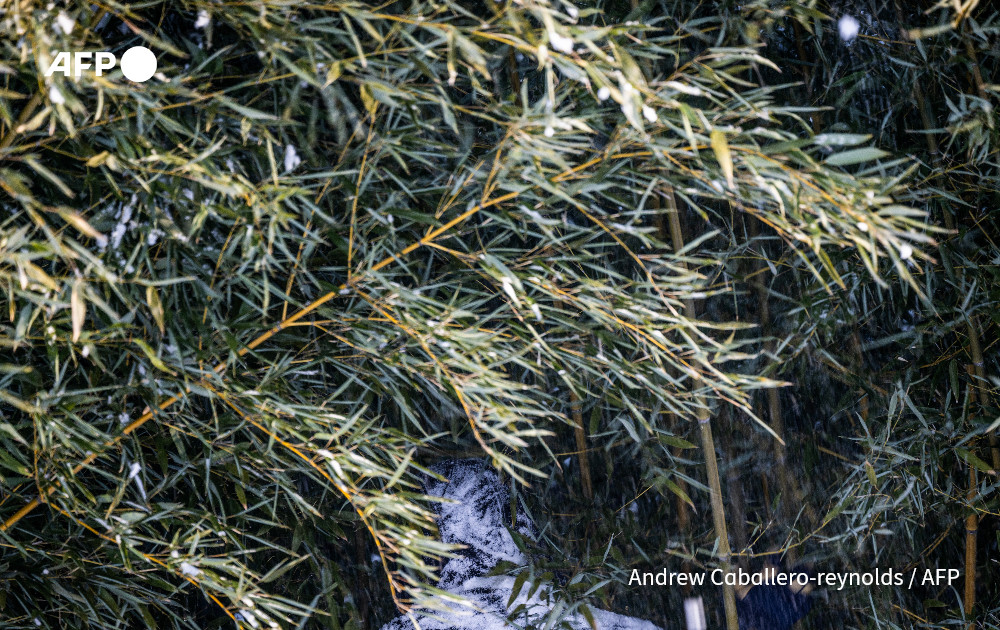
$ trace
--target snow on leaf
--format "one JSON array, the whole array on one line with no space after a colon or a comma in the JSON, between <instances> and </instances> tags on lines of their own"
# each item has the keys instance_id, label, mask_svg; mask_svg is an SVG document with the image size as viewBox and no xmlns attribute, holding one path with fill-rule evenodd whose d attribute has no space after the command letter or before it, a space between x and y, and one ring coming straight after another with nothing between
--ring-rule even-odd
<instances>
[{"instance_id":1,"label":"snow on leaf","mask_svg":"<svg viewBox=\"0 0 1000 630\"><path fill-rule=\"evenodd\" d=\"M202 573L200 569L191 564L187 562L181 562L180 567L181 572L184 576L191 577L196 577Z\"/></svg>"}]
</instances>

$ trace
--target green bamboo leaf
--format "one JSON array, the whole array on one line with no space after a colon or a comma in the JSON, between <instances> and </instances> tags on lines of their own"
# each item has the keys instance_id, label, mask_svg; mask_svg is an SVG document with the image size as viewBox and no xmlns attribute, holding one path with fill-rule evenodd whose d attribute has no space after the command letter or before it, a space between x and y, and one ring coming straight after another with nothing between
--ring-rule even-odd
<instances>
[{"instance_id":1,"label":"green bamboo leaf","mask_svg":"<svg viewBox=\"0 0 1000 630\"><path fill-rule=\"evenodd\" d=\"M992 467L969 450L961 448L956 448L955 452L971 466L980 471L992 475L997 475L997 472Z\"/></svg>"},{"instance_id":2,"label":"green bamboo leaf","mask_svg":"<svg viewBox=\"0 0 1000 630\"><path fill-rule=\"evenodd\" d=\"M662 433L657 435L659 441L670 446L683 449L694 449L698 447L696 445L679 437L663 434Z\"/></svg>"},{"instance_id":3,"label":"green bamboo leaf","mask_svg":"<svg viewBox=\"0 0 1000 630\"><path fill-rule=\"evenodd\" d=\"M826 159L825 164L833 166L846 166L876 160L888 155L888 152L872 147L866 147L864 148L854 149L833 154Z\"/></svg>"},{"instance_id":4,"label":"green bamboo leaf","mask_svg":"<svg viewBox=\"0 0 1000 630\"><path fill-rule=\"evenodd\" d=\"M359 87L361 99L368 114L372 116L376 113L378 105L378 101L373 97L369 83L364 83Z\"/></svg>"},{"instance_id":5,"label":"green bamboo leaf","mask_svg":"<svg viewBox=\"0 0 1000 630\"><path fill-rule=\"evenodd\" d=\"M865 471L869 482L873 487L878 488L878 482L876 473L874 468L870 462L866 460L864 464Z\"/></svg>"},{"instance_id":6,"label":"green bamboo leaf","mask_svg":"<svg viewBox=\"0 0 1000 630\"><path fill-rule=\"evenodd\" d=\"M586 620L591 629L592 630L599 630L599 627L593 614L587 605L583 604L578 608Z\"/></svg>"},{"instance_id":7,"label":"green bamboo leaf","mask_svg":"<svg viewBox=\"0 0 1000 630\"><path fill-rule=\"evenodd\" d=\"M677 484L671 479L667 478L662 480L662 483L673 493L683 501L683 502L696 509L696 506L687 493Z\"/></svg>"},{"instance_id":8,"label":"green bamboo leaf","mask_svg":"<svg viewBox=\"0 0 1000 630\"><path fill-rule=\"evenodd\" d=\"M507 602L507 608L511 607L523 588L523 587L531 573L528 569L522 569L517 575L514 580L511 593Z\"/></svg>"},{"instance_id":9,"label":"green bamboo leaf","mask_svg":"<svg viewBox=\"0 0 1000 630\"><path fill-rule=\"evenodd\" d=\"M69 198L73 198L74 194L70 187L59 177L54 173L43 165L33 156L27 156L23 158L25 163L29 165L33 170L54 184L60 191L64 195Z\"/></svg>"},{"instance_id":10,"label":"green bamboo leaf","mask_svg":"<svg viewBox=\"0 0 1000 630\"><path fill-rule=\"evenodd\" d=\"M144 341L135 337L132 342L140 348L153 366L162 371L173 376L175 375L157 355L155 351Z\"/></svg>"}]
</instances>

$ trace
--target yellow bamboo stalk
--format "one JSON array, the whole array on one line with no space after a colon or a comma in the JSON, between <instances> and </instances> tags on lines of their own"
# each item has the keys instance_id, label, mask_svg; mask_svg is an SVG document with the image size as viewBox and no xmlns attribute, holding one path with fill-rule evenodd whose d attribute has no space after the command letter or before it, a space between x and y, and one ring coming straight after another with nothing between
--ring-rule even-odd
<instances>
[{"instance_id":1,"label":"yellow bamboo stalk","mask_svg":"<svg viewBox=\"0 0 1000 630\"><path fill-rule=\"evenodd\" d=\"M973 611L976 600L976 564L979 515L973 506L972 511L966 519L965 581L963 601L969 623L967 629L972 630L975 625ZM968 334L972 364L967 370L973 382L970 388L970 400L978 400L980 405L985 407L988 403L988 394L984 384L986 379L984 360L976 316L971 316L968 322ZM971 505L978 497L978 482L975 468L969 465L969 486L967 498ZM992 463L995 469L1000 469L1000 448L998 448L996 435L992 433L989 437ZM970 450L974 447L974 443L970 445Z\"/></svg>"},{"instance_id":2,"label":"yellow bamboo stalk","mask_svg":"<svg viewBox=\"0 0 1000 630\"><path fill-rule=\"evenodd\" d=\"M978 524L978 514L974 511L966 517L965 566L965 579L963 601L967 617L970 621L967 627L971 630L975 625L972 620L972 610L975 604L975 582ZM932 131L934 127L932 116L919 80L915 80L913 90L924 129L927 144L936 168L940 168L941 160L937 141ZM982 357L978 334L974 321L971 317L968 327L971 353L973 357L973 364L969 372L981 373L977 362L982 365ZM975 469L969 465L969 487L967 497L970 504L976 499L978 486ZM950 231L955 230L955 223L950 213L945 209L942 213L946 228ZM970 397L975 398L977 388L973 387L970 392ZM901 14L898 0L896 3L897 13ZM947 246L943 241L939 247L943 249ZM991 437L991 443L995 443L995 437ZM970 450L974 448L974 444L970 444Z\"/></svg>"}]
</instances>

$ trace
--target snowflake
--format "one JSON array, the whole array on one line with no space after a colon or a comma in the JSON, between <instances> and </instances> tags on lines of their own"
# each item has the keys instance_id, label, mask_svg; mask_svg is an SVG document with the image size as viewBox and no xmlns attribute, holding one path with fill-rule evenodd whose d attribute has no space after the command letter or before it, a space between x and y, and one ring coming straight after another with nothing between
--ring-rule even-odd
<instances>
[{"instance_id":1,"label":"snowflake","mask_svg":"<svg viewBox=\"0 0 1000 630\"><path fill-rule=\"evenodd\" d=\"M839 19L838 25L839 35L843 41L848 42L852 40L858 35L860 26L859 22L853 16L845 15Z\"/></svg>"}]
</instances>

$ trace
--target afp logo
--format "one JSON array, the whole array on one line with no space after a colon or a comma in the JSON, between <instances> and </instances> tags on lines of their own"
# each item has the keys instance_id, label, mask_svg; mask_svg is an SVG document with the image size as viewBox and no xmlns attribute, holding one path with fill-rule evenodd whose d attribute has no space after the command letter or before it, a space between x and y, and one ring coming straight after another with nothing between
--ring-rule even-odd
<instances>
[{"instance_id":1,"label":"afp logo","mask_svg":"<svg viewBox=\"0 0 1000 630\"><path fill-rule=\"evenodd\" d=\"M153 76L157 68L157 60L154 53L148 48L141 46L135 46L126 50L118 63L113 53L104 51L100 52L88 52L84 51L70 52L56 52L54 60L44 71L44 76L49 77L56 73L69 77L80 77L84 71L92 68L97 76L102 76L104 72L113 69L117 62L124 76L131 81L137 83L145 82Z\"/></svg>"}]
</instances>

